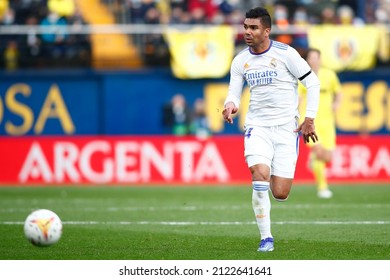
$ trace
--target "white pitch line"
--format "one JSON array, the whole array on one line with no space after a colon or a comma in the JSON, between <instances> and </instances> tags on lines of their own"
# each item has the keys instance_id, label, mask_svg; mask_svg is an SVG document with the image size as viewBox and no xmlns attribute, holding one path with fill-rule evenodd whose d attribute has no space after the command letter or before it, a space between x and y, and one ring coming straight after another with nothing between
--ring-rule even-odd
<instances>
[{"instance_id":1,"label":"white pitch line","mask_svg":"<svg viewBox=\"0 0 390 280\"><path fill-rule=\"evenodd\" d=\"M251 209L250 206L235 205L223 206L166 206L152 207L154 206L139 207L135 206L133 207L129 206L121 207L113 207L109 206L103 207L78 207L77 205L73 206L79 211L95 212L100 211L118 212L123 211L133 212L140 211L197 211L212 210L223 211L230 210ZM363 204L365 205L357 204L324 204L320 205L314 204L274 204L273 207L275 209L333 209L338 208L349 209L353 208L366 209L380 208L381 209L390 207L390 203L388 204ZM25 208L21 207L15 208L4 208L0 209L0 213L28 212L32 211L32 208Z\"/></svg>"},{"instance_id":2,"label":"white pitch line","mask_svg":"<svg viewBox=\"0 0 390 280\"><path fill-rule=\"evenodd\" d=\"M180 226L184 226L189 225L193 226L200 225L250 225L257 223L254 221L243 222L239 221L219 222L192 222L164 221L119 221L115 222L95 221L63 221L63 224L67 225L157 225ZM282 225L389 225L390 221L276 221L271 224ZM0 225L22 225L25 223L21 221L0 221Z\"/></svg>"}]
</instances>

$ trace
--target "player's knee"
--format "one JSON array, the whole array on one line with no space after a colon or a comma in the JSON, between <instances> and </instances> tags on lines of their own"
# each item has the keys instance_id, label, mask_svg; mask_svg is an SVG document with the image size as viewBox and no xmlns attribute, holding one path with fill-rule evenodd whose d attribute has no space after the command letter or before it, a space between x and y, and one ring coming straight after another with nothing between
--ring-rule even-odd
<instances>
[{"instance_id":1,"label":"player's knee","mask_svg":"<svg viewBox=\"0 0 390 280\"><path fill-rule=\"evenodd\" d=\"M268 170L264 168L260 168L257 166L255 167L251 167L250 169L252 177L252 181L268 181L269 179L269 170Z\"/></svg>"},{"instance_id":2,"label":"player's knee","mask_svg":"<svg viewBox=\"0 0 390 280\"><path fill-rule=\"evenodd\" d=\"M269 180L269 176L266 176L259 174L260 175L252 176L252 181L267 181Z\"/></svg>"},{"instance_id":3,"label":"player's knee","mask_svg":"<svg viewBox=\"0 0 390 280\"><path fill-rule=\"evenodd\" d=\"M280 201L286 201L288 198L291 188L291 183L290 179L289 181L276 182L278 181L274 180L271 182L271 186L272 194L275 200Z\"/></svg>"},{"instance_id":4,"label":"player's knee","mask_svg":"<svg viewBox=\"0 0 390 280\"><path fill-rule=\"evenodd\" d=\"M287 200L288 199L288 195L282 198L276 197L274 197L276 201L281 202L283 202Z\"/></svg>"},{"instance_id":5,"label":"player's knee","mask_svg":"<svg viewBox=\"0 0 390 280\"><path fill-rule=\"evenodd\" d=\"M275 200L281 202L283 202L287 200L289 196L289 192L284 191L280 191L278 192L274 192L272 193Z\"/></svg>"}]
</instances>

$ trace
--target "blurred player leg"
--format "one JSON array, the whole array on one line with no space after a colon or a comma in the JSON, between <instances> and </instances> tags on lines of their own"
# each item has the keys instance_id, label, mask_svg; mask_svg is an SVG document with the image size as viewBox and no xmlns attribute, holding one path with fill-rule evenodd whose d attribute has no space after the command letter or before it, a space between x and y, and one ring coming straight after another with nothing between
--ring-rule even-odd
<instances>
[{"instance_id":1,"label":"blurred player leg","mask_svg":"<svg viewBox=\"0 0 390 280\"><path fill-rule=\"evenodd\" d=\"M313 172L317 186L317 190L319 198L331 198L332 194L332 193L329 189L329 188L326 176L326 163L323 161L314 158L312 166L313 168Z\"/></svg>"},{"instance_id":2,"label":"blurred player leg","mask_svg":"<svg viewBox=\"0 0 390 280\"><path fill-rule=\"evenodd\" d=\"M311 163L313 173L317 187L317 193L319 198L331 198L333 194L329 189L327 178L326 169L326 163L331 160L331 152L326 150L320 145L316 145L312 147L312 156L311 154L312 161L312 165Z\"/></svg>"}]
</instances>

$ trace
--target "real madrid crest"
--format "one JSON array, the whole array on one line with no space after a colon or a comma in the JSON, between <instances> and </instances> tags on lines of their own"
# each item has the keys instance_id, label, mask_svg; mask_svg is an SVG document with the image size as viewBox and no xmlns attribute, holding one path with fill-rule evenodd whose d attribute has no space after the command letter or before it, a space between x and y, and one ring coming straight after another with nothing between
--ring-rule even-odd
<instances>
[{"instance_id":1,"label":"real madrid crest","mask_svg":"<svg viewBox=\"0 0 390 280\"><path fill-rule=\"evenodd\" d=\"M277 66L277 60L275 58L271 58L273 59L271 60L269 65L271 66L269 67L276 68Z\"/></svg>"}]
</instances>

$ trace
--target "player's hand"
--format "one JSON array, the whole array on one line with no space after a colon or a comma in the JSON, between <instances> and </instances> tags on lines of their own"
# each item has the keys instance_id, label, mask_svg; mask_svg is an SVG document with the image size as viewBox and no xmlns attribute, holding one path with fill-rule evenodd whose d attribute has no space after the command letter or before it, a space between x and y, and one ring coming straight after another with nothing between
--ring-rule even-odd
<instances>
[{"instance_id":1,"label":"player's hand","mask_svg":"<svg viewBox=\"0 0 390 280\"><path fill-rule=\"evenodd\" d=\"M228 102L225 106L225 107L222 113L224 120L231 124L233 123L233 120L232 115L238 112L238 108L236 108L233 102Z\"/></svg>"},{"instance_id":2,"label":"player's hand","mask_svg":"<svg viewBox=\"0 0 390 280\"><path fill-rule=\"evenodd\" d=\"M303 139L305 144L310 142L310 138L313 143L314 143L318 141L318 137L315 131L314 119L312 118L305 118L305 120L303 122L294 132L301 132L303 137Z\"/></svg>"}]
</instances>

